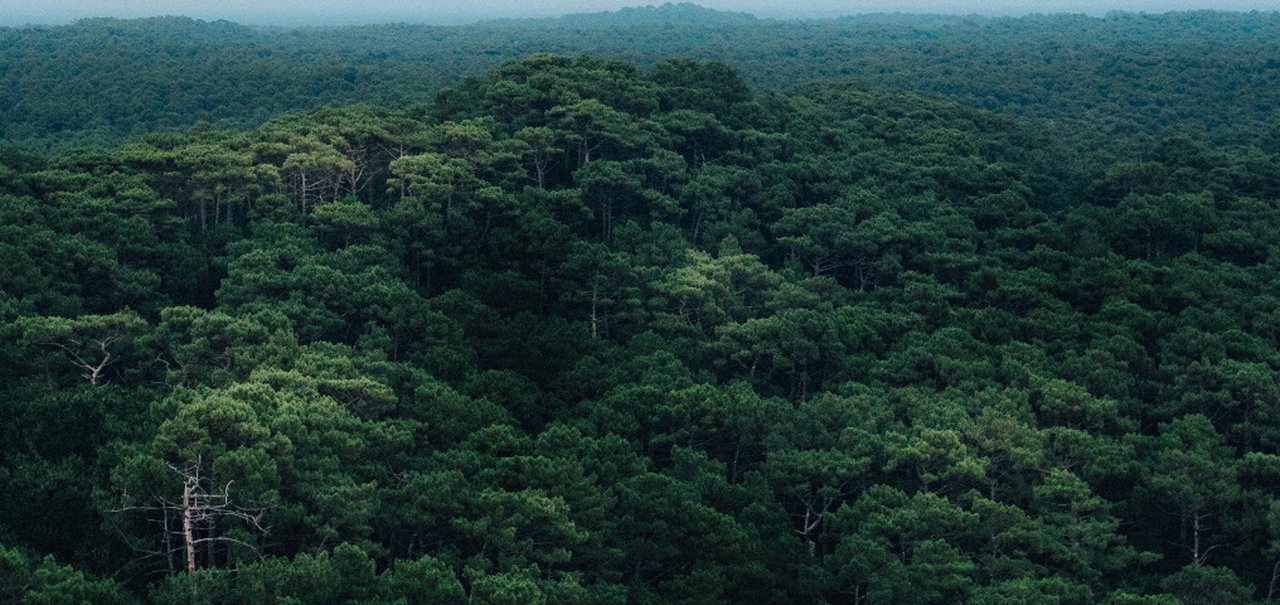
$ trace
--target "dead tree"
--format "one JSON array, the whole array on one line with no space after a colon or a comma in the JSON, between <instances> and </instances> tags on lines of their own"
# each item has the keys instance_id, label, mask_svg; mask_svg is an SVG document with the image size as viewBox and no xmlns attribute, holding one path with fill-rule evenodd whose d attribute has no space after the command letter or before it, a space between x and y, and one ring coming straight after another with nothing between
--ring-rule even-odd
<instances>
[{"instance_id":1,"label":"dead tree","mask_svg":"<svg viewBox=\"0 0 1280 605\"><path fill-rule=\"evenodd\" d=\"M105 382L108 368L117 363L122 349L129 350L128 344L133 336L147 329L147 322L129 309L108 315L85 315L72 319L57 317L21 317L16 322L23 343L29 346L51 347L60 351L91 385L99 386Z\"/></svg>"},{"instance_id":2,"label":"dead tree","mask_svg":"<svg viewBox=\"0 0 1280 605\"><path fill-rule=\"evenodd\" d=\"M112 362L112 354L110 348L116 337L107 337L105 338L91 340L91 348L96 350L94 354L81 355L78 351L85 347L85 343L78 340L73 340L68 344L53 341L48 344L62 350L76 367L83 372L82 376L90 382L92 386L97 386L105 370Z\"/></svg>"},{"instance_id":3,"label":"dead tree","mask_svg":"<svg viewBox=\"0 0 1280 605\"><path fill-rule=\"evenodd\" d=\"M218 544L239 545L258 555L257 547L245 541L218 533L223 520L238 520L247 530L264 535L269 531L263 524L265 509L240 507L232 503L231 492L232 481L219 485L202 473L202 462L199 458L182 466L167 464L168 468L182 479L181 495L176 498L156 496L151 504L122 507L113 511L119 513L137 511L160 515L159 523L163 526L163 545L160 551L134 547L145 557L164 556L170 574L175 572L175 555L180 551L185 570L190 573L197 569L203 550L205 566L213 566L214 550Z\"/></svg>"}]
</instances>

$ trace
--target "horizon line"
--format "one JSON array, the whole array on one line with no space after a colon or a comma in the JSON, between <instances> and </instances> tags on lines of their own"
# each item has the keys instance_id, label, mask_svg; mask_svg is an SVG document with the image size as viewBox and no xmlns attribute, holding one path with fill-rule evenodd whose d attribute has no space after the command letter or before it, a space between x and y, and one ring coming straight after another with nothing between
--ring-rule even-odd
<instances>
[{"instance_id":1,"label":"horizon line","mask_svg":"<svg viewBox=\"0 0 1280 605\"><path fill-rule=\"evenodd\" d=\"M628 6L613 10L560 12L467 12L359 13L331 13L300 19L293 13L282 12L234 15L220 15L216 13L197 13L189 14L145 11L129 14L95 14L45 13L41 16L19 13L7 14L0 11L0 27L17 28L68 26L81 21L112 19L131 21L162 18L183 18L207 22L229 22L246 26L294 28L393 25L420 25L450 27L461 27L501 22L550 21L565 17L609 15L628 10L686 5L725 15L747 15L763 21L816 21L875 16L968 18L994 19L1040 16L1082 15L1094 18L1104 18L1114 14L1159 15L1186 13L1277 14L1280 10L1202 8L1153 11L1114 9L1104 11L1072 10L1008 10L939 12L935 11L874 11L852 12L835 10L779 11L758 12L716 9L688 2Z\"/></svg>"}]
</instances>

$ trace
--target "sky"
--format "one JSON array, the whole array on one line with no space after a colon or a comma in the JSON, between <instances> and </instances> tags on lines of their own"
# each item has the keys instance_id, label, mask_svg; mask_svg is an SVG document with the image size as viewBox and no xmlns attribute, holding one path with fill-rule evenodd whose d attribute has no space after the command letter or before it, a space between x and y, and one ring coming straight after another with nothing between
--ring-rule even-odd
<instances>
[{"instance_id":1,"label":"sky","mask_svg":"<svg viewBox=\"0 0 1280 605\"><path fill-rule=\"evenodd\" d=\"M79 18L99 16L138 17L161 15L182 15L204 19L226 19L243 23L287 25L398 22L417 22L451 24L498 17L546 16L579 12L594 12L646 4L643 0L488 0L265 0L0 0L0 23L9 25L63 23ZM1280 10L1280 0L846 0L789 0L784 3L773 0L700 0L696 3L715 9L747 12L766 17L785 18L823 17L878 12L1003 15L1066 12L1101 15L1114 10L1153 12L1202 9L1233 10Z\"/></svg>"}]
</instances>

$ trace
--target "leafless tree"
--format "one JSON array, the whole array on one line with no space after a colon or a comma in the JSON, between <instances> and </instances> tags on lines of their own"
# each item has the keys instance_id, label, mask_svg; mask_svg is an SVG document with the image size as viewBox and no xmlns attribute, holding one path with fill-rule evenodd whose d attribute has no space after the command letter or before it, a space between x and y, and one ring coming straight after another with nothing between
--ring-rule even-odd
<instances>
[{"instance_id":1,"label":"leafless tree","mask_svg":"<svg viewBox=\"0 0 1280 605\"><path fill-rule=\"evenodd\" d=\"M49 342L50 345L63 350L72 363L83 372L82 376L88 380L96 387L104 371L112 362L112 354L109 348L117 338L113 336L100 339L94 339L89 344L91 349L96 349L95 354L82 356L78 351L84 348L86 344L78 340L73 340L68 344L57 342Z\"/></svg>"},{"instance_id":2,"label":"leafless tree","mask_svg":"<svg viewBox=\"0 0 1280 605\"><path fill-rule=\"evenodd\" d=\"M269 530L263 523L265 508L244 508L233 504L231 494L232 481L217 486L203 471L202 459L198 459L181 466L173 464L166 465L183 480L181 494L176 498L156 496L152 504L125 506L111 511L118 513L137 511L158 515L159 520L151 519L163 526L163 545L160 551L133 546L145 557L164 556L170 573L176 572L175 555L179 552L183 553L180 558L187 572L194 572L199 565L201 550L206 566L214 566L216 544L235 544L257 554L259 550L253 544L220 533L221 522L229 519L238 520L250 531L265 535Z\"/></svg>"}]
</instances>

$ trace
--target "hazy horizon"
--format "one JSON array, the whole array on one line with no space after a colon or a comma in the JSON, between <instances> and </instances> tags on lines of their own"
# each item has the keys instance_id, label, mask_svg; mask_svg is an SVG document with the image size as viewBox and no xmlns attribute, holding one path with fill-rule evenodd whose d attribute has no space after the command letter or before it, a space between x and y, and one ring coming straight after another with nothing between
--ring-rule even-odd
<instances>
[{"instance_id":1,"label":"hazy horizon","mask_svg":"<svg viewBox=\"0 0 1280 605\"><path fill-rule=\"evenodd\" d=\"M656 5L664 2L638 2L623 0L532 0L515 5L501 0L473 0L461 11L456 3L404 0L277 0L265 8L259 0L225 0L214 5L200 0L28 0L20 6L0 7L0 25L43 25L67 23L81 18L102 17L134 18L165 15L179 15L202 19L223 19L249 24L274 25L326 25L398 22L460 24L496 18L545 17L576 13L610 11L627 7ZM964 0L862 0L854 3L825 0L799 0L784 10L765 0L703 0L695 4L723 11L738 11L771 18L821 18L872 13L975 14L989 16L1016 16L1037 13L1081 13L1100 15L1116 10L1148 13L1191 10L1276 11L1276 0L1227 0L1210 5L1203 0L1147 0L1105 1L1101 0L1030 2L1011 0L984 1Z\"/></svg>"}]
</instances>

